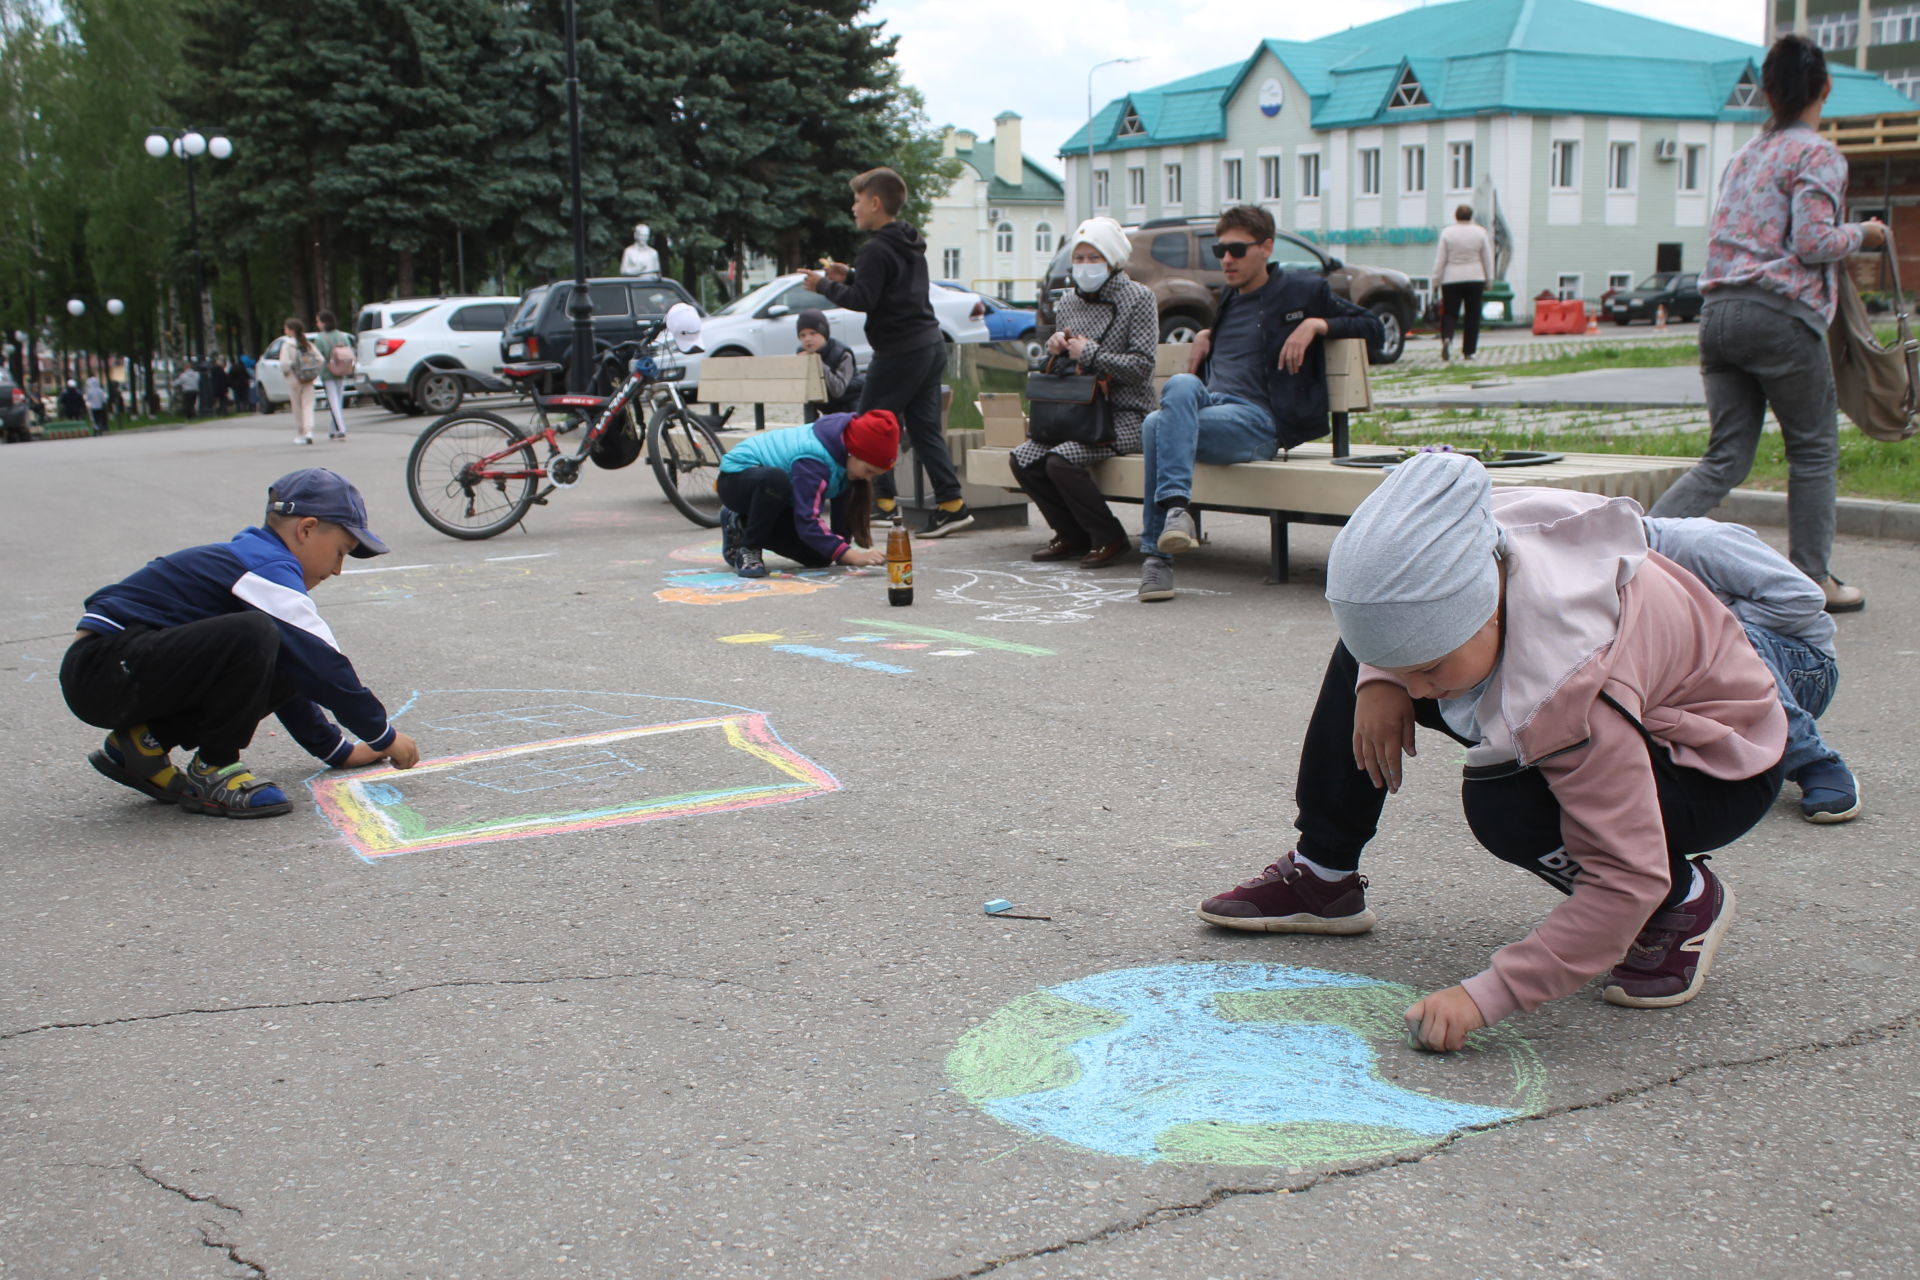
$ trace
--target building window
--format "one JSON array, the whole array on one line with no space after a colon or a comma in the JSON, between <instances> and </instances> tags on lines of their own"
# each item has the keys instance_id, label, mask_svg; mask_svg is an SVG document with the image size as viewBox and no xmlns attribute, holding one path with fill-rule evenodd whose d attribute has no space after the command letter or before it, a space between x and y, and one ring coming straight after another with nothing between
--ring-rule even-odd
<instances>
[{"instance_id":1,"label":"building window","mask_svg":"<svg viewBox=\"0 0 1920 1280\"><path fill-rule=\"evenodd\" d=\"M1757 109L1761 104L1760 88L1754 77L1753 69L1750 65L1744 71L1730 93L1725 105L1732 109Z\"/></svg>"},{"instance_id":2,"label":"building window","mask_svg":"<svg viewBox=\"0 0 1920 1280\"><path fill-rule=\"evenodd\" d=\"M1857 11L1853 13L1821 15L1811 20L1808 37L1823 50L1829 51L1857 49L1858 45L1859 26Z\"/></svg>"},{"instance_id":3,"label":"building window","mask_svg":"<svg viewBox=\"0 0 1920 1280\"><path fill-rule=\"evenodd\" d=\"M1920 68L1904 68L1883 72L1883 77L1891 87L1913 100L1920 101Z\"/></svg>"},{"instance_id":4,"label":"building window","mask_svg":"<svg viewBox=\"0 0 1920 1280\"><path fill-rule=\"evenodd\" d=\"M1165 164L1164 169L1164 185L1165 195L1164 204L1168 207L1179 207L1182 203L1182 166L1178 164Z\"/></svg>"},{"instance_id":5,"label":"building window","mask_svg":"<svg viewBox=\"0 0 1920 1280\"><path fill-rule=\"evenodd\" d=\"M1320 157L1316 152L1299 155L1299 179L1298 198L1303 200L1320 198Z\"/></svg>"},{"instance_id":6,"label":"building window","mask_svg":"<svg viewBox=\"0 0 1920 1280\"><path fill-rule=\"evenodd\" d=\"M1402 147L1403 171L1402 191L1407 194L1424 193L1426 189L1426 147L1418 145Z\"/></svg>"},{"instance_id":7,"label":"building window","mask_svg":"<svg viewBox=\"0 0 1920 1280\"><path fill-rule=\"evenodd\" d=\"M1404 68L1389 103L1389 109L1397 109L1431 105L1423 89L1409 68Z\"/></svg>"},{"instance_id":8,"label":"building window","mask_svg":"<svg viewBox=\"0 0 1920 1280\"><path fill-rule=\"evenodd\" d=\"M1576 300L1583 298L1583 277L1581 273L1560 273L1557 280L1556 291L1559 301Z\"/></svg>"},{"instance_id":9,"label":"building window","mask_svg":"<svg viewBox=\"0 0 1920 1280\"><path fill-rule=\"evenodd\" d=\"M1578 141L1563 140L1553 142L1550 171L1550 187L1557 190L1572 190L1578 187Z\"/></svg>"},{"instance_id":10,"label":"building window","mask_svg":"<svg viewBox=\"0 0 1920 1280\"><path fill-rule=\"evenodd\" d=\"M1377 148L1365 148L1358 151L1360 174L1360 194L1364 196L1377 196L1381 194L1381 151Z\"/></svg>"},{"instance_id":11,"label":"building window","mask_svg":"<svg viewBox=\"0 0 1920 1280\"><path fill-rule=\"evenodd\" d=\"M1129 205L1133 207L1144 207L1146 203L1146 183L1144 167L1135 166L1128 169L1129 195Z\"/></svg>"},{"instance_id":12,"label":"building window","mask_svg":"<svg viewBox=\"0 0 1920 1280\"><path fill-rule=\"evenodd\" d=\"M1236 204L1244 200L1242 173L1242 161L1238 159L1228 159L1223 162L1221 188L1222 204Z\"/></svg>"},{"instance_id":13,"label":"building window","mask_svg":"<svg viewBox=\"0 0 1920 1280\"><path fill-rule=\"evenodd\" d=\"M1043 221L1035 227L1035 252L1042 255L1050 255L1055 249L1053 231L1050 224Z\"/></svg>"},{"instance_id":14,"label":"building window","mask_svg":"<svg viewBox=\"0 0 1920 1280\"><path fill-rule=\"evenodd\" d=\"M1003 221L996 226L995 239L995 250L998 255L1011 255L1014 251L1015 237L1014 228L1010 222Z\"/></svg>"},{"instance_id":15,"label":"building window","mask_svg":"<svg viewBox=\"0 0 1920 1280\"><path fill-rule=\"evenodd\" d=\"M1282 195L1282 158L1278 156L1263 156L1261 160L1261 199L1268 201L1278 201Z\"/></svg>"},{"instance_id":16,"label":"building window","mask_svg":"<svg viewBox=\"0 0 1920 1280\"><path fill-rule=\"evenodd\" d=\"M1704 172L1707 148L1703 145L1695 144L1684 147L1680 179L1680 191L1694 193L1702 191L1704 184Z\"/></svg>"},{"instance_id":17,"label":"building window","mask_svg":"<svg viewBox=\"0 0 1920 1280\"><path fill-rule=\"evenodd\" d=\"M1920 42L1920 5L1911 4L1884 10L1871 18L1872 44L1877 45Z\"/></svg>"},{"instance_id":18,"label":"building window","mask_svg":"<svg viewBox=\"0 0 1920 1280\"><path fill-rule=\"evenodd\" d=\"M1109 169L1094 169L1093 176L1093 206L1102 209L1107 208L1110 203L1110 176Z\"/></svg>"},{"instance_id":19,"label":"building window","mask_svg":"<svg viewBox=\"0 0 1920 1280\"><path fill-rule=\"evenodd\" d=\"M1617 192L1633 191L1635 174L1634 165L1636 146L1630 142L1612 142L1609 146L1608 189Z\"/></svg>"},{"instance_id":20,"label":"building window","mask_svg":"<svg viewBox=\"0 0 1920 1280\"><path fill-rule=\"evenodd\" d=\"M962 269L962 253L960 249L951 248L943 250L942 258L943 278L957 280L961 277Z\"/></svg>"},{"instance_id":21,"label":"building window","mask_svg":"<svg viewBox=\"0 0 1920 1280\"><path fill-rule=\"evenodd\" d=\"M1612 271L1607 274L1607 292L1620 292L1631 291L1633 284L1633 276L1631 272Z\"/></svg>"},{"instance_id":22,"label":"building window","mask_svg":"<svg viewBox=\"0 0 1920 1280\"><path fill-rule=\"evenodd\" d=\"M1470 191L1473 186L1473 143L1469 141L1448 143L1448 178L1450 191Z\"/></svg>"},{"instance_id":23,"label":"building window","mask_svg":"<svg viewBox=\"0 0 1920 1280\"><path fill-rule=\"evenodd\" d=\"M1117 130L1117 137L1134 137L1144 135L1146 131L1137 112L1129 105Z\"/></svg>"}]
</instances>

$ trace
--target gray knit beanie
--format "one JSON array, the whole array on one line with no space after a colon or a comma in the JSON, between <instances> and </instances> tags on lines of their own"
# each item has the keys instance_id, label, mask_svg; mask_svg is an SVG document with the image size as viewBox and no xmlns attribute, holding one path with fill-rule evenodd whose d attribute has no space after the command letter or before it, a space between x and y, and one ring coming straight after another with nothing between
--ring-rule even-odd
<instances>
[{"instance_id":1,"label":"gray knit beanie","mask_svg":"<svg viewBox=\"0 0 1920 1280\"><path fill-rule=\"evenodd\" d=\"M1489 507L1490 480L1480 462L1458 453L1421 453L1392 469L1376 490L1361 503L1334 542L1328 566L1326 592L1343 642L1360 663L1386 668L1412 667L1439 659L1464 644L1495 615L1500 597L1496 555L1503 539Z\"/></svg>"}]
</instances>

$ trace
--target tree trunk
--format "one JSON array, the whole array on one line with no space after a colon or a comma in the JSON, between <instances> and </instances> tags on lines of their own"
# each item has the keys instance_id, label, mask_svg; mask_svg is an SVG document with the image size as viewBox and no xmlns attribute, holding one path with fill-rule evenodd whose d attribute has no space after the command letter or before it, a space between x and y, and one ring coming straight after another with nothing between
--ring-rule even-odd
<instances>
[{"instance_id":1,"label":"tree trunk","mask_svg":"<svg viewBox=\"0 0 1920 1280\"><path fill-rule=\"evenodd\" d=\"M291 248L291 277L293 314L302 318L303 325L313 313L314 295L312 289L313 275L310 254L305 233L304 229L293 233Z\"/></svg>"},{"instance_id":2,"label":"tree trunk","mask_svg":"<svg viewBox=\"0 0 1920 1280\"><path fill-rule=\"evenodd\" d=\"M249 252L242 250L239 257L239 268L242 296L240 350L255 353L261 350L260 329L255 302Z\"/></svg>"},{"instance_id":3,"label":"tree trunk","mask_svg":"<svg viewBox=\"0 0 1920 1280\"><path fill-rule=\"evenodd\" d=\"M405 297L414 296L414 271L415 267L413 250L399 250L397 257L397 265L398 275L396 287L396 296Z\"/></svg>"}]
</instances>

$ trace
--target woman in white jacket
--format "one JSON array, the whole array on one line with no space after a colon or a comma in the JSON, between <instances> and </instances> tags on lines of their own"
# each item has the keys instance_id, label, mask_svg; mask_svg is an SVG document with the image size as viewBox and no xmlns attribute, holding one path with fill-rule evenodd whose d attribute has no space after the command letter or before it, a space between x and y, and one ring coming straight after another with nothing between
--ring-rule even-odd
<instances>
[{"instance_id":1,"label":"woman in white jacket","mask_svg":"<svg viewBox=\"0 0 1920 1280\"><path fill-rule=\"evenodd\" d=\"M1448 359L1457 313L1464 307L1463 358L1471 360L1476 352L1484 291L1495 270L1492 240L1486 229L1474 223L1472 206L1463 204L1457 207L1455 223L1441 231L1432 280L1441 290L1441 333L1443 361Z\"/></svg>"}]
</instances>

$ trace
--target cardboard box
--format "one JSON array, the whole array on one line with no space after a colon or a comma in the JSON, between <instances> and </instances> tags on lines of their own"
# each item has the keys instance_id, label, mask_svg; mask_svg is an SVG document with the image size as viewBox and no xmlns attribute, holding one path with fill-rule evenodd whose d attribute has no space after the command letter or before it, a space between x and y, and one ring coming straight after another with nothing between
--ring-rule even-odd
<instances>
[{"instance_id":1,"label":"cardboard box","mask_svg":"<svg viewBox=\"0 0 1920 1280\"><path fill-rule=\"evenodd\" d=\"M1014 448L1026 439L1026 421L1022 398L1018 393L982 393L977 400L983 422L985 447Z\"/></svg>"}]
</instances>

